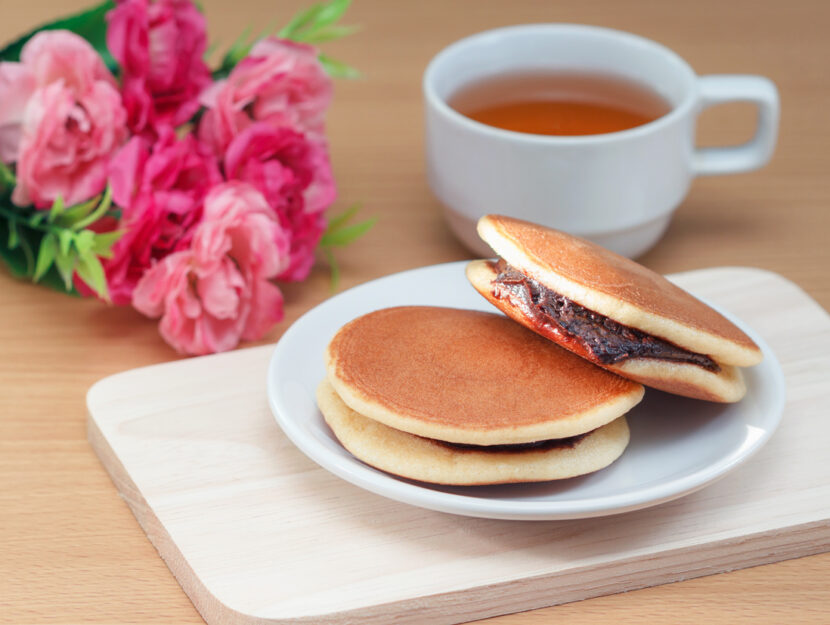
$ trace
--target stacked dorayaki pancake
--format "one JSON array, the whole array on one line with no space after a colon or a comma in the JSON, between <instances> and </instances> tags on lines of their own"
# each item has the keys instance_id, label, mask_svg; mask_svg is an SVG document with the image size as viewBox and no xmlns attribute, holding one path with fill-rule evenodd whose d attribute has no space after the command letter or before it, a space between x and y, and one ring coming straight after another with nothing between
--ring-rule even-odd
<instances>
[{"instance_id":1,"label":"stacked dorayaki pancake","mask_svg":"<svg viewBox=\"0 0 830 625\"><path fill-rule=\"evenodd\" d=\"M487 484L551 480L581 475L607 466L622 453L630 437L624 414L642 399L643 386L597 367L498 314L436 307L400 307L380 310L355 319L337 332L326 352L327 379L318 388L318 404L327 423L345 448L364 462L395 475L439 484Z\"/></svg>"},{"instance_id":2,"label":"stacked dorayaki pancake","mask_svg":"<svg viewBox=\"0 0 830 625\"><path fill-rule=\"evenodd\" d=\"M489 215L479 222L479 233L501 257L495 261L473 261L466 270L472 285L506 315L437 307L406 306L375 311L347 323L332 339L325 354L327 376L317 391L318 406L335 436L351 454L372 466L398 476L439 484L476 485L554 480L585 474L607 467L623 453L630 436L624 415L643 398L645 385L686 396L722 402L738 401L746 391L739 367L760 363L761 351L744 333L715 311L658 274L582 239L526 222Z\"/></svg>"}]
</instances>

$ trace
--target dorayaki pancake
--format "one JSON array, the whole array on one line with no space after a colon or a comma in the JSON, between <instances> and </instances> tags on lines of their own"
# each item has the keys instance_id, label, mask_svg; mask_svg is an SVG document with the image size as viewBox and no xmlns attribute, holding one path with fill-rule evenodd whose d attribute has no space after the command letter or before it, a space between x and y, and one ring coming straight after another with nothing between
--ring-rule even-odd
<instances>
[{"instance_id":1,"label":"dorayaki pancake","mask_svg":"<svg viewBox=\"0 0 830 625\"><path fill-rule=\"evenodd\" d=\"M621 455L629 441L629 431L625 418L621 417L582 436L556 444L542 445L537 448L517 451L500 449L493 451L460 447L400 431L358 414L343 402L327 379L317 388L317 402L326 421L342 445L357 458L374 467L395 475L431 483L453 485L478 485L529 482L562 479L590 473L608 466Z\"/></svg>"},{"instance_id":2,"label":"dorayaki pancake","mask_svg":"<svg viewBox=\"0 0 830 625\"><path fill-rule=\"evenodd\" d=\"M633 261L583 239L555 230L512 218L488 215L478 221L478 233L507 263L556 292L589 309L625 325L665 339L690 351L708 355L719 363L743 367L756 365L763 359L760 350L748 336L719 313L659 274Z\"/></svg>"},{"instance_id":3,"label":"dorayaki pancake","mask_svg":"<svg viewBox=\"0 0 830 625\"><path fill-rule=\"evenodd\" d=\"M598 368L498 314L446 308L413 306L382 309L357 318L344 326L332 339L325 354L328 378L338 395L357 413L398 430L443 441L479 445L513 444L568 437L591 431L623 415L643 398L643 386Z\"/></svg>"},{"instance_id":4,"label":"dorayaki pancake","mask_svg":"<svg viewBox=\"0 0 830 625\"><path fill-rule=\"evenodd\" d=\"M491 303L517 322L591 362L647 386L680 395L717 402L737 402L745 395L746 389L742 374L737 367L729 365L717 365L717 370L710 370L695 364L650 358L630 358L614 364L603 363L579 341L574 340L553 323L538 324L535 318L527 313L524 305L494 291L492 284L498 274L496 264L491 261L480 260L471 262L466 271L469 281Z\"/></svg>"},{"instance_id":5,"label":"dorayaki pancake","mask_svg":"<svg viewBox=\"0 0 830 625\"><path fill-rule=\"evenodd\" d=\"M479 221L479 234L503 259L497 264L478 260L468 267L467 274L474 287L498 308L520 323L596 364L652 387L687 396L723 402L737 401L746 393L743 378L736 366L751 366L761 361L761 352L750 338L722 315L663 277L637 263L577 237L516 219L489 215ZM563 325L545 316L551 310L568 317Z\"/></svg>"}]
</instances>

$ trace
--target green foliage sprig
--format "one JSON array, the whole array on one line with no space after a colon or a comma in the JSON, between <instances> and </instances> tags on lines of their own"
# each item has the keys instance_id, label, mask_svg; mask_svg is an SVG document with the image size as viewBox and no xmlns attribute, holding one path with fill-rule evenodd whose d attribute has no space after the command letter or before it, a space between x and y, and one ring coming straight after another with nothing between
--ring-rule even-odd
<instances>
[{"instance_id":1,"label":"green foliage sprig","mask_svg":"<svg viewBox=\"0 0 830 625\"><path fill-rule=\"evenodd\" d=\"M42 283L53 288L76 294L73 284L75 274L101 298L110 300L101 259L112 257L112 245L124 234L120 231L99 233L87 228L102 217L111 213L111 191L109 187L103 193L84 203L67 207L59 197L49 210L20 209L9 202L9 192L14 183L14 177L4 165L0 171L0 254L14 276Z\"/></svg>"},{"instance_id":2,"label":"green foliage sprig","mask_svg":"<svg viewBox=\"0 0 830 625\"><path fill-rule=\"evenodd\" d=\"M334 255L334 249L345 246L353 242L368 232L376 222L378 218L374 217L355 223L349 223L357 214L360 209L360 204L354 204L341 213L330 218L325 231L320 241L320 250L328 262L331 272L331 287L333 292L338 289L340 275L339 266Z\"/></svg>"},{"instance_id":3,"label":"green foliage sprig","mask_svg":"<svg viewBox=\"0 0 830 625\"><path fill-rule=\"evenodd\" d=\"M354 33L359 27L336 24L351 4L351 0L328 0L330 1L312 5L310 8L295 15L288 24L277 32L278 37L312 45L317 45L338 39ZM231 45L223 57L220 67L213 74L214 79L226 77L230 72L250 51L255 43L273 32L275 26L269 26L252 38L252 28L247 28ZM360 75L356 69L321 53L318 58L329 75L336 78L354 78Z\"/></svg>"}]
</instances>

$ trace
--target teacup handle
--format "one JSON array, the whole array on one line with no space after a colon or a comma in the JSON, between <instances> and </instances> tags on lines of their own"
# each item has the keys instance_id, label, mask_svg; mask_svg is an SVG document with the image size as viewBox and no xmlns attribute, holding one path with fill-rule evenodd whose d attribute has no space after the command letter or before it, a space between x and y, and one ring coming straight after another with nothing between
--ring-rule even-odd
<instances>
[{"instance_id":1,"label":"teacup handle","mask_svg":"<svg viewBox=\"0 0 830 625\"><path fill-rule=\"evenodd\" d=\"M693 166L695 175L727 174L750 171L759 168L768 162L773 152L777 137L779 114L779 101L778 92L773 82L764 77L751 75L709 75L698 78L700 110L722 103L731 102L750 102L758 107L758 124L753 138L746 143L734 146L698 148L694 151Z\"/></svg>"}]
</instances>

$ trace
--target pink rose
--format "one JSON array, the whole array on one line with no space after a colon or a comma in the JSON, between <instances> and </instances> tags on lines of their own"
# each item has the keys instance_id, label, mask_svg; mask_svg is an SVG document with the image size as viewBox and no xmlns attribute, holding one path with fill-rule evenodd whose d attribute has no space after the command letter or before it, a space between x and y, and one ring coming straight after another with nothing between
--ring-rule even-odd
<instances>
[{"instance_id":1,"label":"pink rose","mask_svg":"<svg viewBox=\"0 0 830 625\"><path fill-rule=\"evenodd\" d=\"M228 182L216 186L209 192L205 200L204 219L194 236L192 247L203 265L225 254L230 254L244 272L263 278L274 278L286 267L288 251L288 239L262 194L251 185L241 182Z\"/></svg>"},{"instance_id":2,"label":"pink rose","mask_svg":"<svg viewBox=\"0 0 830 625\"><path fill-rule=\"evenodd\" d=\"M147 271L136 287L133 298L135 308L151 318L161 317L159 328L164 339L181 353L196 355L233 349L241 339L256 340L266 333L283 316L281 292L270 280L284 267L287 242L280 234L280 227L260 193L245 183L225 183L214 187L205 200L204 220L196 229L190 248L170 254Z\"/></svg>"},{"instance_id":3,"label":"pink rose","mask_svg":"<svg viewBox=\"0 0 830 625\"><path fill-rule=\"evenodd\" d=\"M35 89L35 77L19 63L3 62L0 65L0 162L11 163L17 160L19 146L22 136L22 126L25 108Z\"/></svg>"},{"instance_id":4,"label":"pink rose","mask_svg":"<svg viewBox=\"0 0 830 625\"><path fill-rule=\"evenodd\" d=\"M59 195L68 206L82 202L101 192L106 184L109 158L126 138L125 115L118 92L108 82L100 81L94 83L83 95L77 96L60 80L34 92L26 106L16 172L17 182L11 199L18 207L33 204L38 208L49 208Z\"/></svg>"},{"instance_id":5,"label":"pink rose","mask_svg":"<svg viewBox=\"0 0 830 625\"><path fill-rule=\"evenodd\" d=\"M222 155L233 138L256 121L265 122L275 128L288 127L316 138L323 134L325 112L329 105L332 92L331 81L318 60L315 49L310 46L270 37L257 43L249 55L234 68L227 79L216 83L202 93L201 102L208 108L201 120L199 130L201 139L212 146L217 153Z\"/></svg>"},{"instance_id":6,"label":"pink rose","mask_svg":"<svg viewBox=\"0 0 830 625\"><path fill-rule=\"evenodd\" d=\"M34 75L37 87L42 87L61 80L77 97L87 92L98 82L104 82L115 86L115 81L98 54L85 39L69 31L63 30L40 31L26 43L21 51L21 64Z\"/></svg>"},{"instance_id":7,"label":"pink rose","mask_svg":"<svg viewBox=\"0 0 830 625\"><path fill-rule=\"evenodd\" d=\"M209 189L222 181L215 158L210 151L190 134L177 141L172 129L163 129L157 142L151 146L144 138L134 137L116 154L110 165L110 179L115 204L123 210L119 228L125 232L113 247L113 256L104 262L109 290L113 303L120 305L129 304L136 284L152 263L170 253L188 247L195 226L202 218L203 201Z\"/></svg>"},{"instance_id":8,"label":"pink rose","mask_svg":"<svg viewBox=\"0 0 830 625\"><path fill-rule=\"evenodd\" d=\"M177 126L187 122L199 108L198 94L211 82L210 71L203 58L206 47L206 26L204 17L190 0L121 0L108 15L107 45L122 69L122 91L130 129L136 133L152 133L164 126Z\"/></svg>"},{"instance_id":9,"label":"pink rose","mask_svg":"<svg viewBox=\"0 0 830 625\"><path fill-rule=\"evenodd\" d=\"M326 226L323 212L335 199L336 191L327 152L323 145L307 140L305 136L289 128L275 128L260 122L250 126L234 138L225 153L224 164L226 178L246 181L262 192L290 240L290 262L279 276L282 280L297 281L306 279L314 260L314 251Z\"/></svg>"},{"instance_id":10,"label":"pink rose","mask_svg":"<svg viewBox=\"0 0 830 625\"><path fill-rule=\"evenodd\" d=\"M84 97L99 81L115 86L115 81L104 65L100 57L85 39L66 30L39 31L22 48L20 62L0 62L0 160L9 164L17 160L22 137L25 109L37 89L59 82L76 98Z\"/></svg>"}]
</instances>

